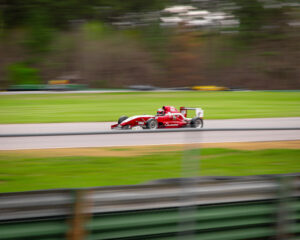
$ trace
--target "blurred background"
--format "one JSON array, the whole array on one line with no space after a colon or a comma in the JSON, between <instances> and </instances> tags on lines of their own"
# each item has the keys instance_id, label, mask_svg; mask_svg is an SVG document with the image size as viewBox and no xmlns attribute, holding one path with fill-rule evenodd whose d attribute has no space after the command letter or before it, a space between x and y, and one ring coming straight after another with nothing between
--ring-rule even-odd
<instances>
[{"instance_id":1,"label":"blurred background","mask_svg":"<svg viewBox=\"0 0 300 240\"><path fill-rule=\"evenodd\" d=\"M243 240L300 239L300 234L300 67L300 0L50 0L0 0L0 239L5 240L72 240L115 240L160 239ZM204 129L180 129L133 132L128 131L114 132L110 129L121 117L148 114L154 115L161 106L200 108L204 109ZM27 90L55 90L32 92ZM88 90L66 92L62 90Z\"/></svg>"},{"instance_id":2,"label":"blurred background","mask_svg":"<svg viewBox=\"0 0 300 240\"><path fill-rule=\"evenodd\" d=\"M0 7L0 88L7 89L11 85L59 83L83 84L91 88L126 88L132 85L143 85L161 87L182 87L198 85L217 85L231 88L262 89L299 89L300 31L300 15L299 0L216 0L212 1L200 0L132 0L128 1L116 0L99 0L89 1L67 0L62 1L40 0L1 0Z\"/></svg>"}]
</instances>

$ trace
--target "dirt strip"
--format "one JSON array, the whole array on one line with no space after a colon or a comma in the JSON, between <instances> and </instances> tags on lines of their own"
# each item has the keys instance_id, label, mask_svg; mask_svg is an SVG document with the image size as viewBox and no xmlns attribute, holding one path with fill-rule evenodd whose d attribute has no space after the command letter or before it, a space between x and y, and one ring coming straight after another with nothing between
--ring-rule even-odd
<instances>
[{"instance_id":1,"label":"dirt strip","mask_svg":"<svg viewBox=\"0 0 300 240\"><path fill-rule=\"evenodd\" d=\"M0 151L0 156L10 155L26 157L50 157L73 156L105 156L110 157L121 156L125 157L134 156L145 155L162 152L177 151L181 151L191 147L185 145L179 144L181 145L175 144L177 145L167 145L147 146L125 147L114 147L92 148L68 148L46 149L17 150L10 150ZM300 140L296 141L284 141L262 142L243 142L221 143L211 143L193 144L192 147L211 148L225 148L241 150L252 150L275 149L300 149Z\"/></svg>"},{"instance_id":2,"label":"dirt strip","mask_svg":"<svg viewBox=\"0 0 300 240\"><path fill-rule=\"evenodd\" d=\"M297 141L279 141L259 142L241 142L221 143L208 143L202 144L203 149L204 148L227 148L241 150L253 150L274 149L300 149L300 140L295 140Z\"/></svg>"}]
</instances>

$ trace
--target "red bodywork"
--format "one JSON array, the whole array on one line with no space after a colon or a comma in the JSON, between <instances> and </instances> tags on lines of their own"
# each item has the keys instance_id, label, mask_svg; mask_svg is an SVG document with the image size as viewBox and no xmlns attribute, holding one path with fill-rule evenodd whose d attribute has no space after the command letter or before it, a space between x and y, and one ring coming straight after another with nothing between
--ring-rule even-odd
<instances>
[{"instance_id":1,"label":"red bodywork","mask_svg":"<svg viewBox=\"0 0 300 240\"><path fill-rule=\"evenodd\" d=\"M165 111L165 115L163 116L156 116L155 119L157 120L158 124L158 128L176 128L185 127L188 123L188 122L185 118L176 108L169 106L164 106L163 109Z\"/></svg>"},{"instance_id":2,"label":"red bodywork","mask_svg":"<svg viewBox=\"0 0 300 240\"><path fill-rule=\"evenodd\" d=\"M135 116L128 118L119 124L115 124L111 126L111 129L130 129L134 127L139 126L143 128L146 128L146 123L150 118L156 119L156 120L158 124L157 128L178 128L185 127L189 124L191 119L186 118L187 116L187 109L183 107L181 107L179 112L175 107L169 106L163 106L164 114L165 115L161 116L155 115L156 116L148 115L143 115Z\"/></svg>"}]
</instances>

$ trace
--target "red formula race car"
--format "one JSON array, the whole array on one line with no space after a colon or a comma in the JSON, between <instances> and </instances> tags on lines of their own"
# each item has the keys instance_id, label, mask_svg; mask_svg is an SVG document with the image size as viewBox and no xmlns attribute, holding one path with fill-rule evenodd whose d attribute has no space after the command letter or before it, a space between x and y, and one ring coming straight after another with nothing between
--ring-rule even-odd
<instances>
[{"instance_id":1,"label":"red formula race car","mask_svg":"<svg viewBox=\"0 0 300 240\"><path fill-rule=\"evenodd\" d=\"M181 107L179 112L175 107L171 106L164 106L158 110L156 115L140 115L131 117L123 116L119 118L118 123L111 126L111 129L127 129L138 130L147 129L168 128L181 128L186 127L199 128L203 128L203 117L204 111L200 108ZM193 110L195 113L194 117L188 119L187 114L188 110Z\"/></svg>"}]
</instances>

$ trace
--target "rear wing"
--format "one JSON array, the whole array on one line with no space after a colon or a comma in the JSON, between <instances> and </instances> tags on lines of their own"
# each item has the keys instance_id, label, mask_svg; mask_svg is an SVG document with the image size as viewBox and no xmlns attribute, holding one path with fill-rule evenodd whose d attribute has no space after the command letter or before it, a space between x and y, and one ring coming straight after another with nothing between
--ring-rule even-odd
<instances>
[{"instance_id":1,"label":"rear wing","mask_svg":"<svg viewBox=\"0 0 300 240\"><path fill-rule=\"evenodd\" d=\"M183 113L184 117L187 117L187 111L190 110L194 110L195 112L196 117L203 118L204 114L204 113L203 109L199 108L184 107L180 107L180 111L182 115Z\"/></svg>"}]
</instances>

